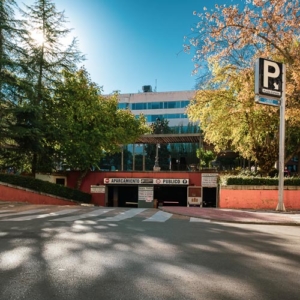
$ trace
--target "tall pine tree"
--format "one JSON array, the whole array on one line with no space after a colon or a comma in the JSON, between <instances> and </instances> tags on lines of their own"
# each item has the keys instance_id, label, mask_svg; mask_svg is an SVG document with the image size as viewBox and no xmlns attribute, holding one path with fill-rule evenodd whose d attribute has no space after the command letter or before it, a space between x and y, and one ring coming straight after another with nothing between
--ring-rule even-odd
<instances>
[{"instance_id":1,"label":"tall pine tree","mask_svg":"<svg viewBox=\"0 0 300 300\"><path fill-rule=\"evenodd\" d=\"M32 5L26 7L22 12L25 19L28 25L28 30L31 34L26 49L29 55L28 65L31 71L27 73L27 78L32 84L32 89L27 95L27 115L22 114L18 125L21 127L26 127L30 134L30 143L27 143L21 136L23 150L31 153L32 157L31 165L33 174L40 170L44 170L49 167L48 163L45 167L45 162L52 162L51 157L54 153L56 137L55 127L51 118L53 105L51 104L55 85L62 80L62 70L75 71L78 63L82 61L83 57L79 51L77 45L77 40L74 38L67 47L63 44L71 30L66 27L66 20L64 12L58 12L53 1L49 0L38 0Z\"/></svg>"},{"instance_id":2,"label":"tall pine tree","mask_svg":"<svg viewBox=\"0 0 300 300\"><path fill-rule=\"evenodd\" d=\"M14 139L15 135L15 132L11 130L14 123L15 125L15 113L18 106L22 99L24 92L28 87L24 79L27 71L27 66L26 61L27 53L21 45L26 39L26 32L23 21L15 19L14 9L18 7L17 6L14 0L1 0L0 3L0 161L0 167L2 168L14 166L14 156L11 152L16 149L17 145Z\"/></svg>"}]
</instances>

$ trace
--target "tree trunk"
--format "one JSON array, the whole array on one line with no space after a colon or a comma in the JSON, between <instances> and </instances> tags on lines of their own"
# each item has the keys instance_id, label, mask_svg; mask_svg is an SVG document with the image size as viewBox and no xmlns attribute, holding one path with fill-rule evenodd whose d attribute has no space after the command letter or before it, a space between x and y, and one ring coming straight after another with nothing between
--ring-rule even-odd
<instances>
[{"instance_id":1,"label":"tree trunk","mask_svg":"<svg viewBox=\"0 0 300 300\"><path fill-rule=\"evenodd\" d=\"M79 176L76 182L76 184L75 189L79 190L82 184L83 179L84 179L88 172L88 169L84 169L86 170L81 171Z\"/></svg>"}]
</instances>

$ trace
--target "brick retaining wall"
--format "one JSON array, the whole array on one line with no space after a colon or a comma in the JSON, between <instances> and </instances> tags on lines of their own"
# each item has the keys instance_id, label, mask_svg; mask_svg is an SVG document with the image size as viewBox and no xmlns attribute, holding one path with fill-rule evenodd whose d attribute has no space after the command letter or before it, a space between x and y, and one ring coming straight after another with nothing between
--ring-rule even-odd
<instances>
[{"instance_id":1,"label":"brick retaining wall","mask_svg":"<svg viewBox=\"0 0 300 300\"><path fill-rule=\"evenodd\" d=\"M77 202L56 196L48 195L50 194L41 193L20 187L18 187L8 184L4 183L0 183L0 200L4 201L23 202L34 204L38 204L61 205L80 205Z\"/></svg>"},{"instance_id":2,"label":"brick retaining wall","mask_svg":"<svg viewBox=\"0 0 300 300\"><path fill-rule=\"evenodd\" d=\"M274 210L277 206L278 202L278 186L246 186L234 185L232 186L221 186L220 189L219 207L222 208L247 209L270 209ZM300 187L294 186L284 186L284 205L287 210L300 210Z\"/></svg>"}]
</instances>

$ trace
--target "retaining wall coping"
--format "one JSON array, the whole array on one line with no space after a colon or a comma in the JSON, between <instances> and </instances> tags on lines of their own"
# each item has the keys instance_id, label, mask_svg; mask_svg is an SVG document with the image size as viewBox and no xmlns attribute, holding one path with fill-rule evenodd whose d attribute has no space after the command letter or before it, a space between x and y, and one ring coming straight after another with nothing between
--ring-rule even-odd
<instances>
[{"instance_id":1,"label":"retaining wall coping","mask_svg":"<svg viewBox=\"0 0 300 300\"><path fill-rule=\"evenodd\" d=\"M278 190L278 186L276 185L277 186L269 185L271 186L263 185L220 185L221 189L228 190ZM283 186L284 190L300 190L300 186Z\"/></svg>"}]
</instances>

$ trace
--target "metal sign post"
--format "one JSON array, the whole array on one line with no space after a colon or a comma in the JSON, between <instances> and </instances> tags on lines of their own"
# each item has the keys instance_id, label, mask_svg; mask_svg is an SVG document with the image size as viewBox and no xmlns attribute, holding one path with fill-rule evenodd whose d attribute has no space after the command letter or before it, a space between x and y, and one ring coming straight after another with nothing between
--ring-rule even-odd
<instances>
[{"instance_id":1,"label":"metal sign post","mask_svg":"<svg viewBox=\"0 0 300 300\"><path fill-rule=\"evenodd\" d=\"M284 200L284 172L285 140L285 120L286 74L286 66L280 63L268 60L262 58L258 58L255 65L255 102L257 103L275 106L280 106L280 117L279 140L279 174L278 197L278 204L275 210L281 211L285 211Z\"/></svg>"},{"instance_id":2,"label":"metal sign post","mask_svg":"<svg viewBox=\"0 0 300 300\"><path fill-rule=\"evenodd\" d=\"M285 103L286 93L285 89L286 85L286 69L285 65L283 65L282 76L282 95L280 109L280 115L279 146L279 176L278 197L278 204L276 208L277 211L285 211L284 200L284 174L285 146Z\"/></svg>"}]
</instances>

